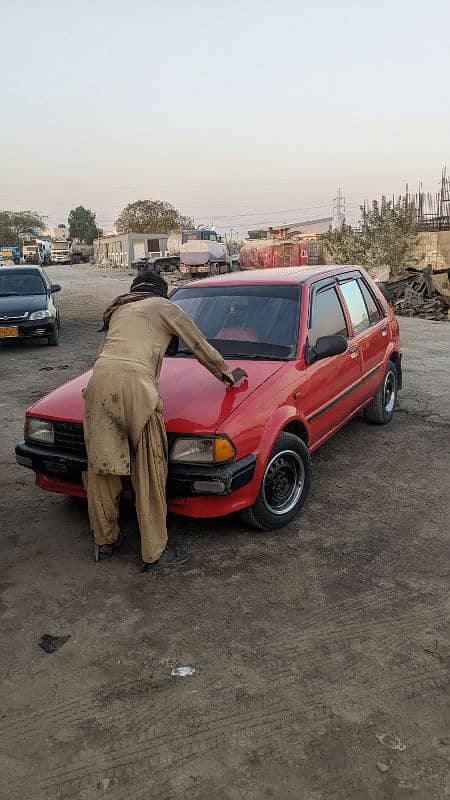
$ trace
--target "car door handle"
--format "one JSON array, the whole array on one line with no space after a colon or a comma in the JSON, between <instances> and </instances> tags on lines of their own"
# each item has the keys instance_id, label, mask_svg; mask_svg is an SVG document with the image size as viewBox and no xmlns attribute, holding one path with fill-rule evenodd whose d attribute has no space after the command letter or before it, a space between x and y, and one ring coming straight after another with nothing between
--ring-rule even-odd
<instances>
[{"instance_id":1,"label":"car door handle","mask_svg":"<svg viewBox=\"0 0 450 800\"><path fill-rule=\"evenodd\" d=\"M352 358L353 356L353 358L357 355L358 349L356 345L352 345L352 346L348 348L348 351Z\"/></svg>"},{"instance_id":2,"label":"car door handle","mask_svg":"<svg viewBox=\"0 0 450 800\"><path fill-rule=\"evenodd\" d=\"M387 336L388 332L388 328L387 327L383 327L381 332L382 334L382 336Z\"/></svg>"}]
</instances>

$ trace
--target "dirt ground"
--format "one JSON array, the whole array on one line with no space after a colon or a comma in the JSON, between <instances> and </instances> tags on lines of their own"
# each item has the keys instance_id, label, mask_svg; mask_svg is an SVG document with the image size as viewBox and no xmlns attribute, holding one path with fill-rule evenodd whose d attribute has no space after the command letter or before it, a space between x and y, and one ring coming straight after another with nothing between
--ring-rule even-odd
<instances>
[{"instance_id":1,"label":"dirt ground","mask_svg":"<svg viewBox=\"0 0 450 800\"><path fill-rule=\"evenodd\" d=\"M131 511L124 512L124 525L132 534L123 554L100 566L94 563L85 504L36 489L31 472L15 464L14 445L21 438L23 413L28 404L91 365L102 339L96 331L106 302L129 285L130 276L82 267L52 267L47 271L63 288L60 297L63 325L59 347L13 343L0 346L1 477L1 601L0 796L2 800L33 799L186 800L413 800L449 798L450 726L448 680L450 664L449 567L450 324L401 319L404 354L404 392L391 426L373 428L357 418L314 455L313 491L301 517L281 534L260 534L246 529L236 517L210 522L170 519L170 536L193 553L188 567L168 575L140 575L136 524ZM72 637L55 654L47 655L36 644L44 632ZM184 678L170 676L177 666L191 666L196 673Z\"/></svg>"}]
</instances>

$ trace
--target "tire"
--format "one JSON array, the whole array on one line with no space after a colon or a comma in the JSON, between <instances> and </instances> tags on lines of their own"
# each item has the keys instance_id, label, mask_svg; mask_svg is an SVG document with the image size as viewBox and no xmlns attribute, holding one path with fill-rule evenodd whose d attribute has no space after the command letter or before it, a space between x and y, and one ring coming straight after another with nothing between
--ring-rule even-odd
<instances>
[{"instance_id":1,"label":"tire","mask_svg":"<svg viewBox=\"0 0 450 800\"><path fill-rule=\"evenodd\" d=\"M272 451L265 469L258 495L253 506L240 512L243 520L252 527L261 530L276 530L285 526L294 519L306 500L309 492L311 480L311 460L307 445L298 437L289 433L281 433Z\"/></svg>"},{"instance_id":2,"label":"tire","mask_svg":"<svg viewBox=\"0 0 450 800\"><path fill-rule=\"evenodd\" d=\"M58 325L54 333L47 337L47 344L50 346L56 346L58 345L59 337L59 327Z\"/></svg>"},{"instance_id":3,"label":"tire","mask_svg":"<svg viewBox=\"0 0 450 800\"><path fill-rule=\"evenodd\" d=\"M364 410L364 414L366 421L372 424L384 425L390 422L394 414L397 396L398 377L395 365L390 360L386 368L383 379L372 401Z\"/></svg>"}]
</instances>

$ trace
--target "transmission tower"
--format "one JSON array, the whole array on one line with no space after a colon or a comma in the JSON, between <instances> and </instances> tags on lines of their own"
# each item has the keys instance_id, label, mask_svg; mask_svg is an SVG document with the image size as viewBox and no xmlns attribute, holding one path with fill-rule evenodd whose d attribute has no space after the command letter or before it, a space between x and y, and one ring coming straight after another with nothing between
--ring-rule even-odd
<instances>
[{"instance_id":1,"label":"transmission tower","mask_svg":"<svg viewBox=\"0 0 450 800\"><path fill-rule=\"evenodd\" d=\"M345 199L342 195L341 188L339 188L337 196L333 200L333 211L332 230L340 230L345 222Z\"/></svg>"}]
</instances>

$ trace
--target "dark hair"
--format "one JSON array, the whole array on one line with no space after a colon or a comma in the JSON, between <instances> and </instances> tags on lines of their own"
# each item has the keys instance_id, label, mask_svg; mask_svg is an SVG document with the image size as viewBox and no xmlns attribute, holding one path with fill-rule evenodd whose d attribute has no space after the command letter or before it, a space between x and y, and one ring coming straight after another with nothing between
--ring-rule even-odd
<instances>
[{"instance_id":1,"label":"dark hair","mask_svg":"<svg viewBox=\"0 0 450 800\"><path fill-rule=\"evenodd\" d=\"M145 292L152 293L158 296L167 297L168 291L168 283L158 274L149 269L147 269L137 275L137 276L133 281L130 288L130 292Z\"/></svg>"}]
</instances>

